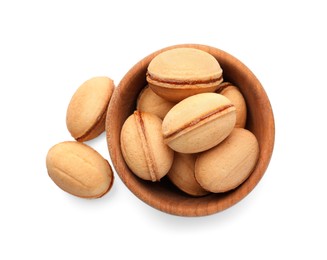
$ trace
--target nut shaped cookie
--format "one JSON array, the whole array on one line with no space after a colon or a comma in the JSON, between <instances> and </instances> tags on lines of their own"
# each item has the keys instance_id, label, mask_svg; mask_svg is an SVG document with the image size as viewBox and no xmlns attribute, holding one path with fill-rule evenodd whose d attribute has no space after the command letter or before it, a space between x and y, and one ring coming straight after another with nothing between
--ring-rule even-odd
<instances>
[{"instance_id":1,"label":"nut shaped cookie","mask_svg":"<svg viewBox=\"0 0 327 260\"><path fill-rule=\"evenodd\" d=\"M222 143L198 156L195 165L195 177L199 184L205 189L212 192L217 193L225 192L236 188L247 179L252 172L255 166L259 156L259 146L256 137L248 130L241 128L235 128L229 136Z\"/></svg>"},{"instance_id":2,"label":"nut shaped cookie","mask_svg":"<svg viewBox=\"0 0 327 260\"><path fill-rule=\"evenodd\" d=\"M141 92L138 97L136 109L140 111L145 112L151 113L156 115L160 118L163 119L168 112L175 104L175 103L166 100L162 98L155 93L154 93L152 89L147 85Z\"/></svg>"},{"instance_id":3,"label":"nut shaped cookie","mask_svg":"<svg viewBox=\"0 0 327 260\"><path fill-rule=\"evenodd\" d=\"M223 82L225 83L220 84L217 91L215 92L221 94L228 98L234 105L236 109L236 120L235 127L238 128L244 128L246 124L247 114L247 109L245 100L242 94L239 89L235 86L228 82Z\"/></svg>"},{"instance_id":4,"label":"nut shaped cookie","mask_svg":"<svg viewBox=\"0 0 327 260\"><path fill-rule=\"evenodd\" d=\"M46 159L46 165L48 173L50 177L59 188L73 195L84 198L97 198L102 196L110 190L114 179L112 170L107 160L106 160L95 150L86 144L75 141L66 141L55 145L49 150Z\"/></svg>"},{"instance_id":5,"label":"nut shaped cookie","mask_svg":"<svg viewBox=\"0 0 327 260\"><path fill-rule=\"evenodd\" d=\"M170 181L178 188L188 194L192 196L202 196L208 194L209 192L203 189L196 180L194 171L197 154L189 154L175 153L174 157L174 161L172 166L167 175Z\"/></svg>"},{"instance_id":6,"label":"nut shaped cookie","mask_svg":"<svg viewBox=\"0 0 327 260\"><path fill-rule=\"evenodd\" d=\"M67 109L66 118L66 122L67 128L73 137L78 141L85 141L93 139L102 133L105 129L105 119L108 105L114 90L114 83L110 78L104 77L94 77L83 83L76 91L72 97Z\"/></svg>"},{"instance_id":7,"label":"nut shaped cookie","mask_svg":"<svg viewBox=\"0 0 327 260\"><path fill-rule=\"evenodd\" d=\"M235 107L227 98L219 94L213 93L202 93L186 98L177 104L168 112L163 121L162 128L162 132L164 137L164 141L174 150L181 153L198 153L209 149L217 145L227 137L234 128L236 118Z\"/></svg>"},{"instance_id":8,"label":"nut shaped cookie","mask_svg":"<svg viewBox=\"0 0 327 260\"><path fill-rule=\"evenodd\" d=\"M162 124L162 120L158 117L150 113L135 111L132 115L127 118L123 125L121 132L121 148L122 154L126 163L134 174L145 180L158 181L167 174L172 164L174 153L163 141L161 130Z\"/></svg>"},{"instance_id":9,"label":"nut shaped cookie","mask_svg":"<svg viewBox=\"0 0 327 260\"><path fill-rule=\"evenodd\" d=\"M178 102L187 97L197 94L207 92L214 92L217 88L219 84L223 81L222 70L217 60L210 54L202 50L191 48L175 48L163 52L154 57L148 66L146 79L153 91L158 95L167 100L174 102Z\"/></svg>"}]
</instances>

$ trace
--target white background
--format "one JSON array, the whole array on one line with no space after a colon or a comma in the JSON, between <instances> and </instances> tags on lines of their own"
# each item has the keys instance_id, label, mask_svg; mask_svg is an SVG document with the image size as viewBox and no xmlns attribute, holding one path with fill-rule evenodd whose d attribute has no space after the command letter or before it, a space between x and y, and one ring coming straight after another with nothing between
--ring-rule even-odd
<instances>
[{"instance_id":1,"label":"white background","mask_svg":"<svg viewBox=\"0 0 327 260\"><path fill-rule=\"evenodd\" d=\"M13 1L0 1L0 76L1 150L0 191L0 259L241 259L297 259L326 259L327 224L326 153L326 76L327 43L326 30L327 18L325 1L312 0L308 1L133 1ZM173 216L154 209L136 198L123 184L115 171L115 182L111 191L101 199L93 200L80 199L63 192L48 177L45 165L45 158L49 148L59 142L72 139L65 126L66 109L72 95L81 83L93 76L110 76L117 85L129 68L145 56L161 48L180 43L197 43L209 45L225 50L245 63L258 76L270 99L276 120L276 139L274 153L269 167L260 183L244 200L227 210L207 217L189 218ZM110 161L104 134L88 143Z\"/></svg>"}]
</instances>

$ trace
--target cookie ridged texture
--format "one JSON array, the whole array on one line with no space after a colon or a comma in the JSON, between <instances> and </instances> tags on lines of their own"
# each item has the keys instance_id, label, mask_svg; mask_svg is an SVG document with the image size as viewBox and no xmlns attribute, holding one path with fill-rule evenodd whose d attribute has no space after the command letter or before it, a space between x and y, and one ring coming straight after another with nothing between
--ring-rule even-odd
<instances>
[{"instance_id":1,"label":"cookie ridged texture","mask_svg":"<svg viewBox=\"0 0 327 260\"><path fill-rule=\"evenodd\" d=\"M61 189L75 196L86 198L94 198L101 197L109 191L113 182L113 175L112 170L107 160L106 160L96 151L88 145L74 141L68 141L57 144L50 149L47 155L46 164L49 176Z\"/></svg>"},{"instance_id":2,"label":"cookie ridged texture","mask_svg":"<svg viewBox=\"0 0 327 260\"><path fill-rule=\"evenodd\" d=\"M169 83L179 82L180 83L188 83L192 84L192 81L205 81L216 80L222 77L222 70L217 60L213 56L208 53L204 51L192 48L176 48L164 52L160 54L153 58L148 67L148 73L153 80L157 79L164 82Z\"/></svg>"}]
</instances>

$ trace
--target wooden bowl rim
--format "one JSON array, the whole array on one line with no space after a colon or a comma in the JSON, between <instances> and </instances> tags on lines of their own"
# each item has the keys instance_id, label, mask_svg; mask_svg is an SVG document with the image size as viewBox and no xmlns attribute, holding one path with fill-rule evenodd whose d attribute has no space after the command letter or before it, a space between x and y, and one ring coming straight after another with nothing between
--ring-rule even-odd
<instances>
[{"instance_id":1,"label":"wooden bowl rim","mask_svg":"<svg viewBox=\"0 0 327 260\"><path fill-rule=\"evenodd\" d=\"M273 112L267 94L259 81L249 68L236 58L230 54L220 49L211 46L198 44L179 44L163 48L152 53L141 60L137 63L126 73L113 93L107 112L106 125L107 145L113 165L120 178L130 191L147 204L161 211L171 214L181 216L204 216L219 212L228 208L240 201L250 193L258 183L264 174L269 164L273 152L275 136L275 126ZM110 119L115 118L115 107L120 97L121 91L138 72L142 68L147 67L151 60L157 55L163 51L180 47L186 47L197 48L206 51L215 56L219 53L223 57L231 63L239 70L241 70L254 82L255 90L260 98L259 102L260 106L264 106L264 110L266 122L264 143L261 148L258 162L252 174L256 176L249 181L247 180L236 189L224 194L214 194L207 196L197 198L179 194L177 201L171 200L171 196L166 195L159 185L151 183L147 183L143 184L144 181L137 178L129 169L123 160L120 148L120 136L112 136L111 132L114 127L115 121ZM150 191L146 186L152 184L155 188Z\"/></svg>"}]
</instances>

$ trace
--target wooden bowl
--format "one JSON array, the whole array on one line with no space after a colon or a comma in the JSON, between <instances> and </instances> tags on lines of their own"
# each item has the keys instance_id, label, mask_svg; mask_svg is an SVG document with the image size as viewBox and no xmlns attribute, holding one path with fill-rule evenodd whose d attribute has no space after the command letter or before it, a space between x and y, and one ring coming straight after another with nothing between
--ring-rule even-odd
<instances>
[{"instance_id":1,"label":"wooden bowl","mask_svg":"<svg viewBox=\"0 0 327 260\"><path fill-rule=\"evenodd\" d=\"M275 131L274 121L272 109L268 98L261 84L252 72L242 63L234 57L223 51L213 47L203 45L191 44L182 44L168 47L155 52L146 57L139 62L127 72L114 92L108 109L106 122L107 142L111 158L116 171L125 185L139 198L150 206L167 213L183 216L202 216L212 214L223 210L230 207L238 202L251 192L260 180L268 166L273 151ZM247 104L248 114L246 128L255 134L258 140L260 148L260 154L259 159L254 170L248 179L241 185L235 189L226 193L220 194L212 194L201 197L192 197L180 191L165 177L159 182L155 183L142 180L132 173L124 161L120 147L120 134L122 126L127 117L135 110L137 96L146 84L146 73L148 65L153 58L159 53L177 47L191 47L200 49L206 51L214 56L219 62L223 70L223 76L225 81L231 82L238 86L243 94Z\"/></svg>"}]
</instances>

